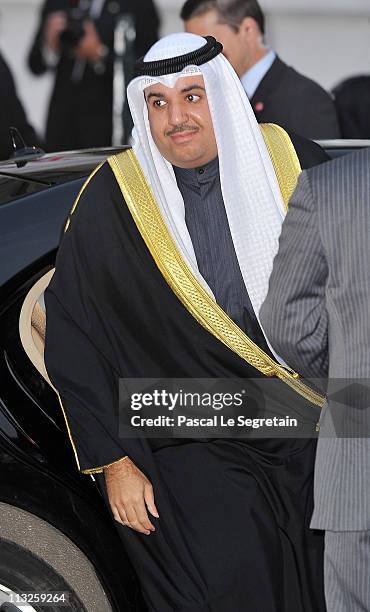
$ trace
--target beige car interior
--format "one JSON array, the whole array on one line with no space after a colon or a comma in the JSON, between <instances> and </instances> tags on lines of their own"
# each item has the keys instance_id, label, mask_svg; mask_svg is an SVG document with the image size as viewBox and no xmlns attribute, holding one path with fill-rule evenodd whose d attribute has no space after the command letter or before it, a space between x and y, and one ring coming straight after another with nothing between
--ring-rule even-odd
<instances>
[{"instance_id":1,"label":"beige car interior","mask_svg":"<svg viewBox=\"0 0 370 612\"><path fill-rule=\"evenodd\" d=\"M24 349L30 360L46 381L53 387L46 371L44 360L45 332L46 326L46 315L43 300L43 294L51 279L54 273L54 268L40 278L32 287L28 293L23 303L19 320L19 330L21 342Z\"/></svg>"}]
</instances>

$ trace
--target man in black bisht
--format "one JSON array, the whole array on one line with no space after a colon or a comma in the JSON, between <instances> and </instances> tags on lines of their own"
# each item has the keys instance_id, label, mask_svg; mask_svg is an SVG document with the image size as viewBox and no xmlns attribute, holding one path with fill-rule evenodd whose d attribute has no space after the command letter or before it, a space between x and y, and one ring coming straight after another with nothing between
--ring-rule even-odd
<instances>
[{"instance_id":1,"label":"man in black bisht","mask_svg":"<svg viewBox=\"0 0 370 612\"><path fill-rule=\"evenodd\" d=\"M55 71L55 81L51 97L46 128L46 146L49 151L106 146L112 145L113 67L113 59L114 31L119 15L128 14L132 17L136 31L134 50L135 58L140 57L157 40L159 22L158 13L152 0L45 0L41 13L39 26L28 59L30 69L36 75L42 75L48 70Z\"/></svg>"},{"instance_id":2,"label":"man in black bisht","mask_svg":"<svg viewBox=\"0 0 370 612\"><path fill-rule=\"evenodd\" d=\"M138 76L128 86L128 97L135 127L134 147L104 162L91 176L73 208L56 261L56 270L45 295L47 315L45 361L50 379L59 393L79 471L95 475L138 576L149 609L158 612L320 612L325 609L323 596L322 535L308 530L312 506L312 476L316 442L312 435L323 400L272 355L256 315L267 291L268 280L288 199L301 169L327 160L319 146L288 134L276 125L260 129L239 81L216 40L182 33L168 36L156 43L137 66ZM286 392L289 404L285 408L307 422L306 436L258 438L215 435L189 438L144 437L140 428L132 435L119 435L118 379L185 379L206 378L242 379L247 388L270 378L279 399Z\"/></svg>"}]
</instances>

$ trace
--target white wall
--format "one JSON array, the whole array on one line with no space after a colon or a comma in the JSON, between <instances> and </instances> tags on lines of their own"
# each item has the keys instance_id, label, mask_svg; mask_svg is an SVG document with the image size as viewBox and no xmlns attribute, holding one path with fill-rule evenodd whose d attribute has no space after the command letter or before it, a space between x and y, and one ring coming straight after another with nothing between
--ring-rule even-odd
<instances>
[{"instance_id":1,"label":"white wall","mask_svg":"<svg viewBox=\"0 0 370 612\"><path fill-rule=\"evenodd\" d=\"M323 86L330 89L342 79L353 74L370 73L370 18L363 15L349 14L306 14L289 12L284 14L272 13L267 14L267 29L268 39L283 59L304 74L316 80ZM356 0L346 0L350 3Z\"/></svg>"},{"instance_id":2,"label":"white wall","mask_svg":"<svg viewBox=\"0 0 370 612\"><path fill-rule=\"evenodd\" d=\"M267 17L267 40L286 62L329 89L339 81L347 76L364 72L370 73L370 0L260 0ZM46 111L51 83L51 77L33 77L28 71L25 60L36 27L39 8L43 0L0 0L0 48L12 68L17 84L20 96L31 120L37 128L41 129L44 125ZM178 14L183 0L156 0L163 16L162 34L183 29Z\"/></svg>"},{"instance_id":3,"label":"white wall","mask_svg":"<svg viewBox=\"0 0 370 612\"><path fill-rule=\"evenodd\" d=\"M26 59L37 24L41 0L0 0L0 47L1 51L11 67L16 82L19 95L23 103L31 123L42 132L44 126L46 113L52 80L51 75L35 77L30 73L26 64Z\"/></svg>"}]
</instances>

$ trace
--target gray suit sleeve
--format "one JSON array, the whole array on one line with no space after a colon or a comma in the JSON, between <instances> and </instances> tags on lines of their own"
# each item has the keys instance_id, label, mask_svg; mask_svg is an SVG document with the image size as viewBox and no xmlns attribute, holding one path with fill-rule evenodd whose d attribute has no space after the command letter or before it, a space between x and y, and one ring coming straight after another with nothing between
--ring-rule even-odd
<instances>
[{"instance_id":1,"label":"gray suit sleeve","mask_svg":"<svg viewBox=\"0 0 370 612\"><path fill-rule=\"evenodd\" d=\"M278 253L274 261L273 271L270 280L268 295L260 311L261 322L274 349L283 357L287 364L306 377L326 377L328 368L328 357L327 350L328 336L327 327L328 323L325 301L325 287L328 271L324 252L320 237L318 214L311 188L308 172L303 172L289 206L289 211L283 224Z\"/></svg>"}]
</instances>

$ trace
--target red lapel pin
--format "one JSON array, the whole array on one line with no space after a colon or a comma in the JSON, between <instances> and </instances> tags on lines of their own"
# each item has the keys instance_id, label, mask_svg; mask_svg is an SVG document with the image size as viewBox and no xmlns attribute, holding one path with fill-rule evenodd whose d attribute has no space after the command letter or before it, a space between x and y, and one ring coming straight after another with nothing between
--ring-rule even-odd
<instances>
[{"instance_id":1,"label":"red lapel pin","mask_svg":"<svg viewBox=\"0 0 370 612\"><path fill-rule=\"evenodd\" d=\"M257 102L254 107L256 112L261 112L264 108L264 103L262 102Z\"/></svg>"}]
</instances>

